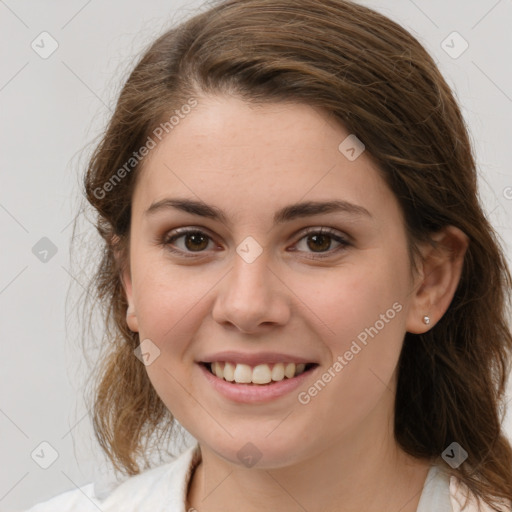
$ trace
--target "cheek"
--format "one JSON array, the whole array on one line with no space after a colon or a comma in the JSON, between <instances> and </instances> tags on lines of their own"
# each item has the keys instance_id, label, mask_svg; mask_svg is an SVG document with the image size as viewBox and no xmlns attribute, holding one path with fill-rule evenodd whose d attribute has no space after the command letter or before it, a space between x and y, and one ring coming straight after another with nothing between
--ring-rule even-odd
<instances>
[{"instance_id":1,"label":"cheek","mask_svg":"<svg viewBox=\"0 0 512 512\"><path fill-rule=\"evenodd\" d=\"M398 254L388 256L381 254L378 258L374 253L367 264L354 265L348 272L341 272L329 283L329 293L323 296L323 303L317 305L324 314L322 318L332 331L324 340L330 351L333 362L330 371L335 377L326 376L334 384L328 384L330 397L323 403L338 403L339 421L356 421L367 413L394 388L392 382L400 354L405 333L407 302L407 277L408 261L406 255Z\"/></svg>"},{"instance_id":2,"label":"cheek","mask_svg":"<svg viewBox=\"0 0 512 512\"><path fill-rule=\"evenodd\" d=\"M377 257L376 250L373 255L368 255L367 262L362 261L333 273L322 290L309 295L308 306L317 314L321 321L324 343L332 359L331 373L337 374L333 380L338 382L336 393L340 393L351 407L363 406L373 392L379 394L391 379L399 357L405 332L406 292L407 281L404 277L407 267L398 254L393 258L387 258L383 253Z\"/></svg>"},{"instance_id":3,"label":"cheek","mask_svg":"<svg viewBox=\"0 0 512 512\"><path fill-rule=\"evenodd\" d=\"M319 287L317 279L303 281L298 293L304 298L303 302L317 317L316 323L320 325L333 355L343 353L350 348L352 341L359 338L363 343L368 336L368 330L375 331L371 328L375 326L380 333L388 332L391 339L401 332L405 324L404 315L399 313L405 310L406 282L404 278L405 266L402 261L395 258L386 258L382 251L374 251L354 263L335 269L323 279L324 285Z\"/></svg>"},{"instance_id":4,"label":"cheek","mask_svg":"<svg viewBox=\"0 0 512 512\"><path fill-rule=\"evenodd\" d=\"M198 326L197 317L204 307L208 294L218 281L218 277L200 273L192 267L174 268L159 261L147 266L150 270L144 271L139 274L134 291L136 298L136 310L141 340L147 337L164 350L177 350Z\"/></svg>"}]
</instances>

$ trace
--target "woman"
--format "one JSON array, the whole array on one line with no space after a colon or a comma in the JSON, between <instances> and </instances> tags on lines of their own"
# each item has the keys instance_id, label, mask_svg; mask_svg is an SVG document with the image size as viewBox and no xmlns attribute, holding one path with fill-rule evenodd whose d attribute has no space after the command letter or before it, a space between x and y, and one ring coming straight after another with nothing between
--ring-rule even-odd
<instances>
[{"instance_id":1,"label":"woman","mask_svg":"<svg viewBox=\"0 0 512 512\"><path fill-rule=\"evenodd\" d=\"M130 477L101 500L91 488L68 492L30 510L53 510L215 510L402 511L510 510L512 495L512 449L501 428L501 409L512 340L506 318L511 280L503 252L478 200L475 164L462 115L446 82L425 49L402 27L368 8L344 0L226 0L162 35L147 51L126 82L108 128L91 161L85 180L86 197L97 213L97 228L104 242L104 254L93 283L104 306L111 339L100 362L93 417L96 436L115 468ZM198 442L173 461L148 470L149 441L160 445L177 420Z\"/></svg>"}]
</instances>

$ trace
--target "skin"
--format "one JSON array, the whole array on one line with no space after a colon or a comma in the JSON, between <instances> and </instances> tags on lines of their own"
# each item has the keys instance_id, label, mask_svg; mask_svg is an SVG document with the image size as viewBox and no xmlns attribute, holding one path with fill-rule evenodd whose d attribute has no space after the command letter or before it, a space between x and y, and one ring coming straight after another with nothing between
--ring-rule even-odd
<instances>
[{"instance_id":1,"label":"skin","mask_svg":"<svg viewBox=\"0 0 512 512\"><path fill-rule=\"evenodd\" d=\"M422 333L433 327L447 309L457 288L468 237L452 226L432 237L441 243L440 251L423 246L419 273L411 276L404 220L397 201L366 152L351 162L337 148L350 132L323 112L303 104L283 103L253 107L234 96L198 97L199 104L148 156L133 195L129 264L121 276L130 307L126 317L130 329L157 346L161 355L146 367L150 380L166 406L200 444L202 460L191 478L187 504L200 512L252 510L369 512L415 512L430 463L405 455L393 438L393 412L398 360L405 332ZM286 352L318 362L319 366L300 389L266 404L237 404L220 395L205 379L195 362L207 353L225 350ZM373 325L397 302L403 308L306 406L298 402L296 394L312 385L345 352L364 329ZM366 208L372 217L336 212L300 218L273 226L273 213L288 204L303 201L344 200ZM152 203L168 197L190 198L217 207L225 213L226 223L173 209L144 214ZM198 227L211 238L194 242L184 236L172 243L182 254L173 254L163 242L179 227ZM304 232L308 228L328 227L351 242L344 248L333 239L314 243ZM249 264L235 250L248 235L255 239L264 252ZM248 441L254 444L262 455L255 467L244 467L236 454ZM427 313L432 321L427 327L422 320Z\"/></svg>"}]
</instances>

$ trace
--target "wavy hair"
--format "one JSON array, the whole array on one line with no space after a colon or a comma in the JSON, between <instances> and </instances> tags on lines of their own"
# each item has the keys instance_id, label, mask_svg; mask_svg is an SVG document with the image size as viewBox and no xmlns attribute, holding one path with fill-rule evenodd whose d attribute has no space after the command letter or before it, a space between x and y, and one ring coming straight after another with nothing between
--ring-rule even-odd
<instances>
[{"instance_id":1,"label":"wavy hair","mask_svg":"<svg viewBox=\"0 0 512 512\"><path fill-rule=\"evenodd\" d=\"M101 238L101 254L88 288L88 301L93 307L100 306L105 335L97 363L91 399L95 436L116 470L132 476L148 466L147 451L150 442L159 447L177 424L151 385L144 366L133 354L141 340L126 325L127 302L120 275L128 260L131 200L143 159L133 162L133 154L146 144L156 128L196 96L230 94L252 103L297 102L322 108L362 140L397 199L404 214L412 268L421 242L432 242L430 235L451 224L467 234L469 242L458 287L446 314L425 334L406 333L399 362L395 410L395 438L400 447L413 457L435 460L454 440L468 452L468 458L459 468L446 468L486 502L495 506L494 497L512 500L512 448L502 430L505 388L510 366L512 335L509 324L511 276L498 236L487 219L478 198L476 166L466 124L452 92L429 54L408 31L384 16L368 8L343 0L226 0L212 5L164 33L144 52L122 88L113 115L88 164L83 183L86 199L95 215L94 225Z\"/></svg>"}]
</instances>

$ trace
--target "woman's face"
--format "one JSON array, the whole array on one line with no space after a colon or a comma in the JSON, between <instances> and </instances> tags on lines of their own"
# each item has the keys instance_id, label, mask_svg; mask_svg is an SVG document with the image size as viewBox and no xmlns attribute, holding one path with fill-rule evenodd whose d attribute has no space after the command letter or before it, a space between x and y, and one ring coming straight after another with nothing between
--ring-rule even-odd
<instances>
[{"instance_id":1,"label":"woman's face","mask_svg":"<svg viewBox=\"0 0 512 512\"><path fill-rule=\"evenodd\" d=\"M278 467L300 461L352 439L387 434L393 407L397 361L412 314L413 291L403 218L397 202L358 141L324 113L302 104L277 104L253 107L233 97L201 97L198 104L149 155L133 196L129 271L124 272L125 289L134 312L128 316L128 326L139 333L149 378L165 405L202 446L237 464ZM301 376L293 377L294 366L288 363L307 364ZM271 383L229 383L235 377L239 380ZM211 374L208 363L220 363L213 366L220 376Z\"/></svg>"}]
</instances>

